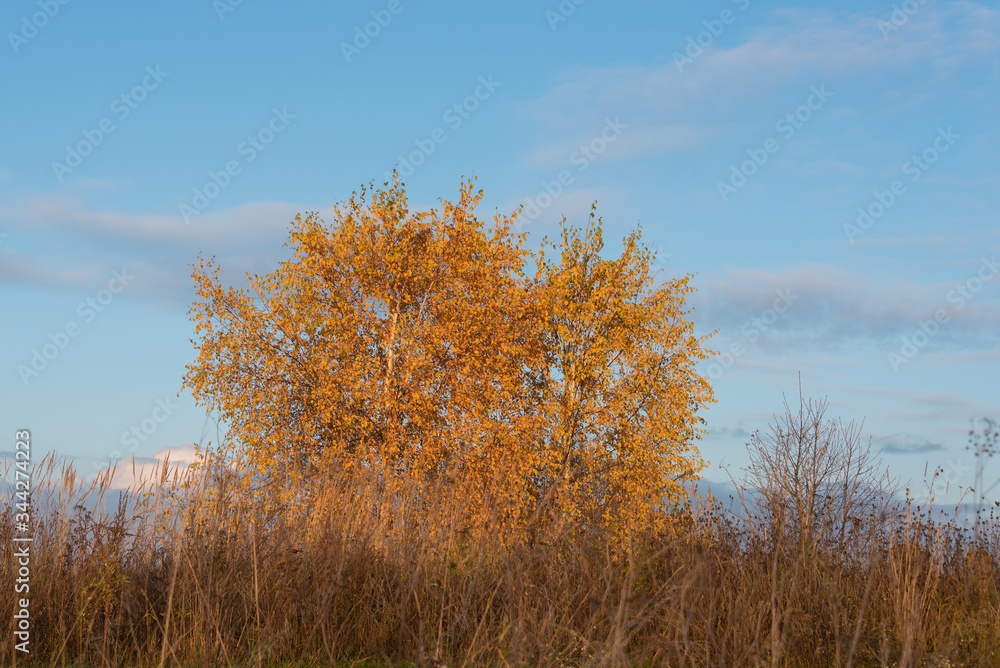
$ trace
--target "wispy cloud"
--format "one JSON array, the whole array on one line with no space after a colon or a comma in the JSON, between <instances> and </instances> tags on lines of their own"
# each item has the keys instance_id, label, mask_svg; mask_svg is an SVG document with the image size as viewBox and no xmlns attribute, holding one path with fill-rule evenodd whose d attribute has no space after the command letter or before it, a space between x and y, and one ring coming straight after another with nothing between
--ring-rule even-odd
<instances>
[{"instance_id":1,"label":"wispy cloud","mask_svg":"<svg viewBox=\"0 0 1000 668\"><path fill-rule=\"evenodd\" d=\"M645 154L662 154L693 146L701 142L706 132L687 124L680 123L650 127L641 127L624 132L621 137L608 144L600 157L601 161L615 160ZM523 161L526 167L533 169L555 169L567 167L572 164L574 155L581 155L598 134L592 131L587 137L568 140L556 143L546 144L528 152Z\"/></svg>"},{"instance_id":2,"label":"wispy cloud","mask_svg":"<svg viewBox=\"0 0 1000 668\"><path fill-rule=\"evenodd\" d=\"M777 294L787 292L793 299L789 307L765 327L757 327L761 345L776 348L786 355L797 350L833 350L859 341L881 343L893 338L910 334L939 309L948 308L949 320L933 340L933 348L946 348L960 344L965 351L994 349L1000 341L1000 284L986 288L974 299L966 300L960 310L947 301L959 281L924 284L885 282L868 275L853 273L832 265L805 264L780 273L757 270L737 269L705 279L694 299L699 327L707 330L718 329L721 339L736 338L773 305ZM970 263L969 276L974 276L975 266Z\"/></svg>"},{"instance_id":3,"label":"wispy cloud","mask_svg":"<svg viewBox=\"0 0 1000 668\"><path fill-rule=\"evenodd\" d=\"M788 9L771 11L767 23L752 30L744 42L730 47L711 46L682 73L671 60L655 66L631 65L579 68L539 97L516 106L521 117L545 139L523 157L527 167L546 167L587 139L590 126L604 116L628 112L632 138L617 145L611 157L620 158L650 154L663 154L724 137L747 126L750 108L771 108L777 100L784 100L792 83L802 81L804 85L849 79L854 87L867 85L880 95L883 106L896 109L940 93L936 85L947 81L961 67L977 62L990 63L1000 45L1000 11L979 4L961 1L925 7L888 40L876 26L882 16L874 12L848 15L824 9ZM857 113L850 109L830 109L835 118L849 117ZM920 78L898 76L919 68L926 71Z\"/></svg>"},{"instance_id":4,"label":"wispy cloud","mask_svg":"<svg viewBox=\"0 0 1000 668\"><path fill-rule=\"evenodd\" d=\"M110 271L127 265L136 278L127 298L187 305L191 297L191 266L199 254L224 260L223 281L241 282L247 273L267 273L288 253L283 246L294 214L312 209L282 202L253 202L215 213L203 213L194 224L187 225L177 216L142 214L96 208L82 200L54 194L0 203L0 227L16 232L17 245L7 244L0 268L0 283L60 287L95 288L106 282Z\"/></svg>"},{"instance_id":5,"label":"wispy cloud","mask_svg":"<svg viewBox=\"0 0 1000 668\"><path fill-rule=\"evenodd\" d=\"M881 448L884 452L892 454L918 454L942 451L947 448L941 443L934 443L922 438L916 436L895 434L896 435L884 436L873 442L876 446Z\"/></svg>"},{"instance_id":6,"label":"wispy cloud","mask_svg":"<svg viewBox=\"0 0 1000 668\"><path fill-rule=\"evenodd\" d=\"M216 243L245 245L249 242L268 243L269 239L259 239L261 235L270 236L283 234L294 214L305 209L289 203L265 201L248 203L219 212L202 213L193 223L187 225L179 215L134 214L111 210L97 210L84 200L58 193L48 193L19 199L11 203L0 204L0 219L15 227L73 234L99 242L130 242L168 244L185 247Z\"/></svg>"},{"instance_id":7,"label":"wispy cloud","mask_svg":"<svg viewBox=\"0 0 1000 668\"><path fill-rule=\"evenodd\" d=\"M746 440L750 438L751 433L742 427L711 427L708 434L708 438L714 438L736 440Z\"/></svg>"},{"instance_id":8,"label":"wispy cloud","mask_svg":"<svg viewBox=\"0 0 1000 668\"><path fill-rule=\"evenodd\" d=\"M945 431L950 434L950 447L956 447L963 445L967 436L969 420L996 414L1000 407L999 403L978 401L954 392L929 392L919 389L850 385L833 385L830 389L847 396L851 396L859 407L880 406L879 415L884 418L896 421L900 424L936 423L950 425Z\"/></svg>"}]
</instances>

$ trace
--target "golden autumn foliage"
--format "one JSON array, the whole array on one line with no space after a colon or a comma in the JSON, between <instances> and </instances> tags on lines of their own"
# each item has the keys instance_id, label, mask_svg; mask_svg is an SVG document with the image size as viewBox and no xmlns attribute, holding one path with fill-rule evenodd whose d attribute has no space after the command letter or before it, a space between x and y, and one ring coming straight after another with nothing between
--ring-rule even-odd
<instances>
[{"instance_id":1,"label":"golden autumn foliage","mask_svg":"<svg viewBox=\"0 0 1000 668\"><path fill-rule=\"evenodd\" d=\"M184 380L200 402L217 411L230 427L230 437L253 464L252 479L305 483L320 470L371 471L387 484L402 476L439 486L458 479L475 481L466 496L470 517L517 526L554 513L585 526L596 521L619 529L660 518L704 466L693 443L700 433L698 410L713 400L710 386L694 367L706 354L684 311L690 276L657 283L650 270L654 257L635 232L624 239L620 258L603 259L602 222L592 213L584 228L562 225L560 243L546 242L537 253L524 249L525 236L513 232L515 216L496 215L490 227L474 217L483 192L463 182L458 199L428 212L410 212L404 187L395 179L383 189L363 189L337 208L329 225L315 215L297 216L288 242L293 256L267 277L252 276L246 289L223 287L214 262L201 260L193 273L201 300L192 307L198 356Z\"/></svg>"}]
</instances>

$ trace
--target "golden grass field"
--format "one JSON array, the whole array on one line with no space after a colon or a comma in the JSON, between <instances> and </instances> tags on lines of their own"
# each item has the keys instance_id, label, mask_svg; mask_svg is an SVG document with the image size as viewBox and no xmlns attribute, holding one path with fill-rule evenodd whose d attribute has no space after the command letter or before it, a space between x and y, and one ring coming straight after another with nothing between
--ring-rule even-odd
<instances>
[{"instance_id":1,"label":"golden grass field","mask_svg":"<svg viewBox=\"0 0 1000 668\"><path fill-rule=\"evenodd\" d=\"M977 524L937 517L932 509L886 500L870 452L852 450L849 430L833 430L826 450L787 437L754 439L747 476L764 494L743 493L735 513L719 500L705 499L677 509L674 530L616 540L565 518L552 517L523 535L506 535L468 525L462 479L450 479L429 490L401 475L390 481L365 471L316 473L291 504L270 485L247 493L230 466L211 464L148 482L121 499L116 512L106 512L109 475L84 484L69 465L48 459L36 467L31 597L32 665L79 666L580 665L701 666L1000 666L1000 522L986 509ZM12 513L0 520L0 587L13 591ZM26 665L9 640L2 645L3 665ZM11 621L13 596L6 595L0 614Z\"/></svg>"}]
</instances>

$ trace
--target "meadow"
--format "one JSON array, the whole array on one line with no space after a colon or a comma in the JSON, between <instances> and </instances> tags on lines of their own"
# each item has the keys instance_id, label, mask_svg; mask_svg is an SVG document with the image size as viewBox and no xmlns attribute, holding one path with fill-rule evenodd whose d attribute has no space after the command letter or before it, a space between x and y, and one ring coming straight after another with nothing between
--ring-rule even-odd
<instances>
[{"instance_id":1,"label":"meadow","mask_svg":"<svg viewBox=\"0 0 1000 668\"><path fill-rule=\"evenodd\" d=\"M630 534L624 540L556 512L518 535L472 521L464 480L443 476L429 489L426 479L390 478L365 470L319 470L309 482L300 478L298 501L290 505L272 482L262 488L240 484L239 466L210 458L186 472L168 468L118 499L108 487L110 474L85 483L68 464L46 459L34 472L35 499L30 591L32 642L29 660L8 641L0 645L3 665L112 666L398 666L619 666L988 666L1000 664L1000 523L991 508L981 508L975 522L949 518L896 494L856 427L826 419L824 402L805 402L748 443L751 457L737 500L703 499L677 505L668 529ZM14 591L13 512L0 518L0 588ZM985 420L969 439L984 462L997 444L996 424ZM0 615L12 621L14 595L0 597Z\"/></svg>"}]
</instances>

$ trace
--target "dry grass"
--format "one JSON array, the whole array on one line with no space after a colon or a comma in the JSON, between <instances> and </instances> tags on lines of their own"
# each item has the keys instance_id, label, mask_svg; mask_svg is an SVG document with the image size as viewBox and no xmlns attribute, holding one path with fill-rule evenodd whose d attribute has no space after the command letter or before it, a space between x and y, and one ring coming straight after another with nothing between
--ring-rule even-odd
<instances>
[{"instance_id":1,"label":"dry grass","mask_svg":"<svg viewBox=\"0 0 1000 668\"><path fill-rule=\"evenodd\" d=\"M790 411L769 437L753 440L757 494L744 493L745 511L735 515L713 499L678 512L677 530L670 535L634 535L628 544L613 544L603 533L557 517L536 524L532 537L477 531L467 522L460 480L428 490L402 478L387 483L365 472L317 474L301 486L296 505L284 503L274 484L244 495L228 467L207 467L180 488L162 479L130 494L114 513L83 510L104 505L108 478L81 486L69 468L48 461L35 472L36 498L31 588L32 661L47 665L127 666L138 665L348 665L377 660L385 665L896 666L1000 666L1000 524L989 514L975 528L934 518L927 509L891 503L877 484L871 455L857 447L856 431L822 421L822 405L804 404L798 414ZM13 513L0 518L0 589L14 591ZM0 596L0 616L12 620L14 595ZM0 651L5 666L16 660L11 640Z\"/></svg>"}]
</instances>

